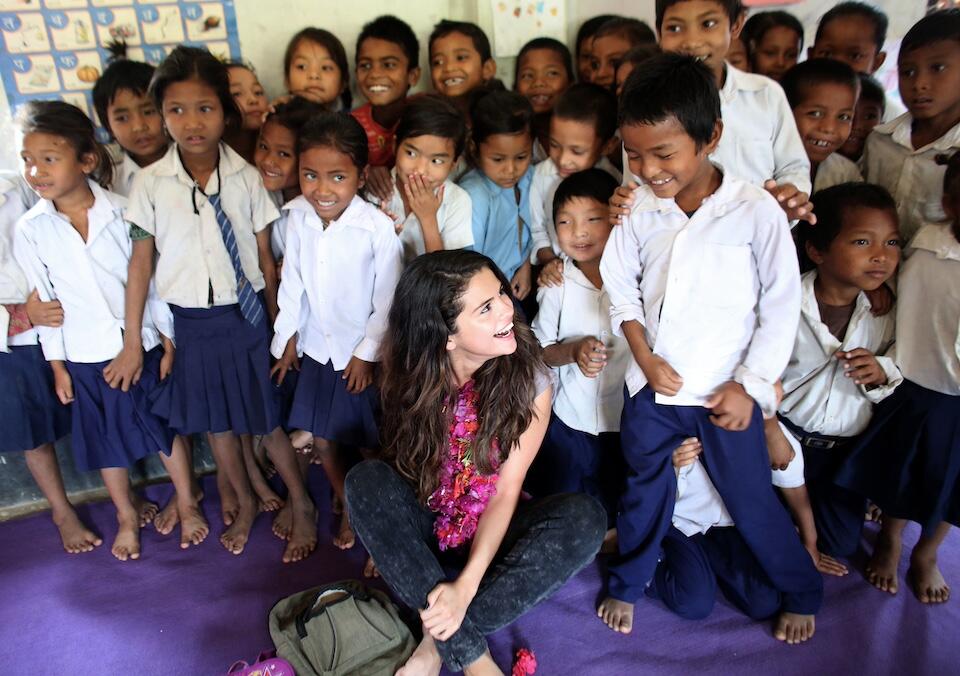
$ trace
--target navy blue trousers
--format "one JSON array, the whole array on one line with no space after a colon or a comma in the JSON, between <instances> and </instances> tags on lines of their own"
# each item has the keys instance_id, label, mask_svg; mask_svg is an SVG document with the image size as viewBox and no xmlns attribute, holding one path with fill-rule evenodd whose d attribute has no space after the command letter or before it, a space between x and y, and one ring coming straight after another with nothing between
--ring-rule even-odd
<instances>
[{"instance_id":1,"label":"navy blue trousers","mask_svg":"<svg viewBox=\"0 0 960 676\"><path fill-rule=\"evenodd\" d=\"M812 615L820 608L823 592L823 582L773 487L760 410L755 406L749 429L741 432L723 430L709 421L710 411L700 406L668 406L655 404L653 390L648 386L632 397L626 396L621 425L621 437L625 461L628 466L625 491L621 498L617 523L620 554L610 565L609 594L615 598L632 603L642 595L656 568L662 542L670 528L676 494L676 478L672 465L672 453L685 437L698 437L704 449L701 459L744 540L775 588L783 594L783 610Z\"/></svg>"},{"instance_id":2,"label":"navy blue trousers","mask_svg":"<svg viewBox=\"0 0 960 676\"><path fill-rule=\"evenodd\" d=\"M687 537L672 525L662 543L662 558L656 569L652 583L647 590L647 595L659 599L672 611L684 619L698 620L707 617L713 609L718 586L730 603L752 619L762 620L777 614L783 602L783 595L772 584L736 527L715 527L702 534Z\"/></svg>"}]
</instances>

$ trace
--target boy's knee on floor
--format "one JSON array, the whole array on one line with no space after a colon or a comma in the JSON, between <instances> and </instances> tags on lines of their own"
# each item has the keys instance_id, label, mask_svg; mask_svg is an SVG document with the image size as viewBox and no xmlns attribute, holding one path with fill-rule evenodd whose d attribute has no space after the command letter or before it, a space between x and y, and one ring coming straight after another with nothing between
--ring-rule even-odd
<instances>
[{"instance_id":1,"label":"boy's knee on floor","mask_svg":"<svg viewBox=\"0 0 960 676\"><path fill-rule=\"evenodd\" d=\"M681 594L673 601L671 609L675 614L684 619L691 620L699 620L704 619L709 616L715 603L715 588L708 593L704 590L698 590L698 593L685 594Z\"/></svg>"},{"instance_id":2,"label":"boy's knee on floor","mask_svg":"<svg viewBox=\"0 0 960 676\"><path fill-rule=\"evenodd\" d=\"M747 616L756 621L765 620L775 615L780 611L782 603L782 598L780 593L773 588L765 587L757 587L749 592L745 597L743 611Z\"/></svg>"}]
</instances>

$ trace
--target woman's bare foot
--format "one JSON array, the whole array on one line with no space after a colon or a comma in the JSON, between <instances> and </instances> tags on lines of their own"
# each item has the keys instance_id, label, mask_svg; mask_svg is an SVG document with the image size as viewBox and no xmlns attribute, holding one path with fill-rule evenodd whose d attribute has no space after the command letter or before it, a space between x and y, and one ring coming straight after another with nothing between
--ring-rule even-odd
<instances>
[{"instance_id":1,"label":"woman's bare foot","mask_svg":"<svg viewBox=\"0 0 960 676\"><path fill-rule=\"evenodd\" d=\"M139 522L139 527L144 527L152 522L157 515L159 510L158 505L136 494L132 494L132 499L133 507L137 510Z\"/></svg>"},{"instance_id":2,"label":"woman's bare foot","mask_svg":"<svg viewBox=\"0 0 960 676\"><path fill-rule=\"evenodd\" d=\"M118 514L118 531L110 551L118 560L125 561L129 559L137 560L140 555L140 543L139 539L140 521L139 509L122 516Z\"/></svg>"},{"instance_id":3,"label":"woman's bare foot","mask_svg":"<svg viewBox=\"0 0 960 676\"><path fill-rule=\"evenodd\" d=\"M480 658L464 668L464 676L503 676L503 672L499 669L488 650Z\"/></svg>"},{"instance_id":4,"label":"woman's bare foot","mask_svg":"<svg viewBox=\"0 0 960 676\"><path fill-rule=\"evenodd\" d=\"M181 529L180 548L185 549L192 545L199 545L206 538L209 533L209 526L200 509L198 504L192 503L178 507L178 515L182 515L180 519L181 525Z\"/></svg>"},{"instance_id":5,"label":"woman's bare foot","mask_svg":"<svg viewBox=\"0 0 960 676\"><path fill-rule=\"evenodd\" d=\"M798 644L806 641L813 637L815 630L815 616L785 612L781 612L777 619L774 631L774 637L778 640L783 641L789 644Z\"/></svg>"},{"instance_id":6,"label":"woman's bare foot","mask_svg":"<svg viewBox=\"0 0 960 676\"><path fill-rule=\"evenodd\" d=\"M898 590L898 569L901 553L901 541L899 537L888 537L882 530L880 535L877 539L873 553L866 566L866 575L869 582L878 589L895 595Z\"/></svg>"},{"instance_id":7,"label":"woman's bare foot","mask_svg":"<svg viewBox=\"0 0 960 676\"><path fill-rule=\"evenodd\" d=\"M341 516L341 521L338 535L334 538L333 542L335 546L342 550L351 549L355 543L355 534L351 526L348 513L344 510Z\"/></svg>"},{"instance_id":8,"label":"woman's bare foot","mask_svg":"<svg viewBox=\"0 0 960 676\"><path fill-rule=\"evenodd\" d=\"M83 524L74 510L70 510L61 515L53 514L53 521L59 532L64 549L69 553L74 554L90 552L96 547L102 545L102 539L94 533Z\"/></svg>"},{"instance_id":9,"label":"woman's bare foot","mask_svg":"<svg viewBox=\"0 0 960 676\"><path fill-rule=\"evenodd\" d=\"M366 578L379 578L380 576L379 570L377 568L372 557L368 556L368 557L363 569L363 576Z\"/></svg>"},{"instance_id":10,"label":"woman's bare foot","mask_svg":"<svg viewBox=\"0 0 960 676\"><path fill-rule=\"evenodd\" d=\"M405 664L396 672L395 676L436 676L440 673L442 662L433 639L428 632L424 632L424 636L422 640Z\"/></svg>"},{"instance_id":11,"label":"woman's bare foot","mask_svg":"<svg viewBox=\"0 0 960 676\"><path fill-rule=\"evenodd\" d=\"M253 522L257 514L256 500L251 497L244 501L239 501L239 509L233 522L220 537L221 544L233 554L238 555L242 553L246 545Z\"/></svg>"},{"instance_id":12,"label":"woman's bare foot","mask_svg":"<svg viewBox=\"0 0 960 676\"><path fill-rule=\"evenodd\" d=\"M222 520L225 526L230 526L234 521L240 508L237 494L226 477L225 473L218 471L216 477L218 490L221 500L221 508Z\"/></svg>"},{"instance_id":13,"label":"woman's bare foot","mask_svg":"<svg viewBox=\"0 0 960 676\"><path fill-rule=\"evenodd\" d=\"M936 558L920 557L913 555L911 559L906 578L908 583L919 601L928 604L946 603L950 596L950 589L939 568Z\"/></svg>"},{"instance_id":14,"label":"woman's bare foot","mask_svg":"<svg viewBox=\"0 0 960 676\"><path fill-rule=\"evenodd\" d=\"M618 534L616 528L609 528L607 531L602 542L600 550L600 554L616 554L618 551Z\"/></svg>"},{"instance_id":15,"label":"woman's bare foot","mask_svg":"<svg viewBox=\"0 0 960 676\"><path fill-rule=\"evenodd\" d=\"M283 540L289 540L293 529L293 514L292 505L287 503L278 511L272 522L272 532L279 538Z\"/></svg>"},{"instance_id":16,"label":"woman's bare foot","mask_svg":"<svg viewBox=\"0 0 960 676\"><path fill-rule=\"evenodd\" d=\"M608 627L617 632L627 634L631 632L633 619L634 605L611 597L606 597L601 603L597 610L597 614L604 622Z\"/></svg>"},{"instance_id":17,"label":"woman's bare foot","mask_svg":"<svg viewBox=\"0 0 960 676\"><path fill-rule=\"evenodd\" d=\"M283 563L296 562L306 558L314 551L317 543L317 512L313 504L308 500L303 505L292 509L293 517L292 531L282 558Z\"/></svg>"}]
</instances>

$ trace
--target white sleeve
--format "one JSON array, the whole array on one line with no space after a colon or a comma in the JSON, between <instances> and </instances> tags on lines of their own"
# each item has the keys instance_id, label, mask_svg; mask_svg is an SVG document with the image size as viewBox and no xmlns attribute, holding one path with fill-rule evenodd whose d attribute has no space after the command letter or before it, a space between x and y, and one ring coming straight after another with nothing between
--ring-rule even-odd
<instances>
[{"instance_id":1,"label":"white sleeve","mask_svg":"<svg viewBox=\"0 0 960 676\"><path fill-rule=\"evenodd\" d=\"M288 212L286 227L286 249L281 280L278 291L278 313L274 325L274 334L271 344L271 353L278 359L282 357L289 339L297 333L303 322L301 311L304 305L305 292L300 265L300 217Z\"/></svg>"},{"instance_id":2,"label":"white sleeve","mask_svg":"<svg viewBox=\"0 0 960 676\"><path fill-rule=\"evenodd\" d=\"M387 326L389 313L397 283L403 268L403 250L401 242L394 232L392 223L386 215L379 214L388 225L377 228L373 241L374 253L374 285L372 302L373 310L366 323L364 336L353 352L354 356L368 362L375 362L379 360L380 345Z\"/></svg>"},{"instance_id":3,"label":"white sleeve","mask_svg":"<svg viewBox=\"0 0 960 676\"><path fill-rule=\"evenodd\" d=\"M449 201L444 212L443 222L439 224L440 233L444 249L449 250L461 249L472 246L474 242L472 223L472 204L470 195L464 190L453 184L449 184L457 189L451 190L449 195L445 192L444 199Z\"/></svg>"},{"instance_id":4,"label":"white sleeve","mask_svg":"<svg viewBox=\"0 0 960 676\"><path fill-rule=\"evenodd\" d=\"M810 194L812 187L810 176L810 164L802 143L791 108L782 89L777 84L769 87L770 112L776 121L773 143L774 165L774 179L780 184L791 183L803 192Z\"/></svg>"},{"instance_id":5,"label":"white sleeve","mask_svg":"<svg viewBox=\"0 0 960 676\"><path fill-rule=\"evenodd\" d=\"M556 287L540 287L537 294L537 301L539 305L538 312L531 326L541 346L545 348L560 342L559 331L559 324L563 293L563 285Z\"/></svg>"},{"instance_id":6,"label":"white sleeve","mask_svg":"<svg viewBox=\"0 0 960 676\"><path fill-rule=\"evenodd\" d=\"M58 299L50 281L46 267L39 257L40 243L34 240L25 221L22 217L15 227L13 252L16 260L23 271L30 285L37 290L40 300L47 302ZM66 361L62 327L35 326L45 358L49 361Z\"/></svg>"},{"instance_id":7,"label":"white sleeve","mask_svg":"<svg viewBox=\"0 0 960 676\"><path fill-rule=\"evenodd\" d=\"M150 234L156 237L156 215L152 192L153 184L153 177L149 175L144 170L136 174L133 181L124 215L125 219Z\"/></svg>"},{"instance_id":8,"label":"white sleeve","mask_svg":"<svg viewBox=\"0 0 960 676\"><path fill-rule=\"evenodd\" d=\"M782 422L778 422L781 431L795 453L794 457L785 470L772 470L772 482L775 487L782 488L796 488L805 485L804 474L804 458L799 442L796 438L785 426Z\"/></svg>"},{"instance_id":9,"label":"white sleeve","mask_svg":"<svg viewBox=\"0 0 960 676\"><path fill-rule=\"evenodd\" d=\"M640 282L643 272L639 245L633 224L633 217L628 216L623 224L613 228L601 258L600 271L604 287L610 298L611 331L616 335L623 336L621 327L624 322L634 320L645 326L645 314L640 292Z\"/></svg>"},{"instance_id":10,"label":"white sleeve","mask_svg":"<svg viewBox=\"0 0 960 676\"><path fill-rule=\"evenodd\" d=\"M872 403L877 404L892 394L897 387L903 382L903 376L895 361L895 345L894 341L895 325L894 317L897 309L892 308L890 313L886 316L877 319L884 321L883 344L874 356L886 375L887 380L885 384L870 389L860 386L863 393Z\"/></svg>"},{"instance_id":11,"label":"white sleeve","mask_svg":"<svg viewBox=\"0 0 960 676\"><path fill-rule=\"evenodd\" d=\"M254 233L260 232L280 217L280 213L263 184L262 178L254 168L255 176L251 181L250 192L251 221Z\"/></svg>"},{"instance_id":12,"label":"white sleeve","mask_svg":"<svg viewBox=\"0 0 960 676\"><path fill-rule=\"evenodd\" d=\"M543 189L543 182L540 178L542 173L538 172L534 175L531 185L529 199L531 238L532 236L532 249L530 259L532 264L537 264L537 253L540 249L552 247L546 223L545 191Z\"/></svg>"}]
</instances>

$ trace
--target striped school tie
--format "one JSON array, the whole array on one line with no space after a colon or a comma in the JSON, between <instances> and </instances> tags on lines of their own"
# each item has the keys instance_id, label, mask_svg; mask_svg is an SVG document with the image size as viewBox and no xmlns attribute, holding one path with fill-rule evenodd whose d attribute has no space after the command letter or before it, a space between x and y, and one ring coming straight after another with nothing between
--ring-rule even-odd
<instances>
[{"instance_id":1,"label":"striped school tie","mask_svg":"<svg viewBox=\"0 0 960 676\"><path fill-rule=\"evenodd\" d=\"M208 200L214 208L217 222L220 228L223 241L230 256L237 277L238 302L243 317L254 326L259 326L264 314L262 305L258 296L246 276L242 268L237 243L232 224L222 208L220 193L207 196Z\"/></svg>"}]
</instances>

